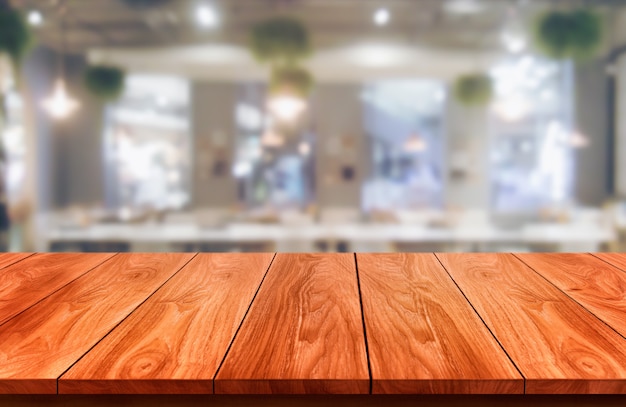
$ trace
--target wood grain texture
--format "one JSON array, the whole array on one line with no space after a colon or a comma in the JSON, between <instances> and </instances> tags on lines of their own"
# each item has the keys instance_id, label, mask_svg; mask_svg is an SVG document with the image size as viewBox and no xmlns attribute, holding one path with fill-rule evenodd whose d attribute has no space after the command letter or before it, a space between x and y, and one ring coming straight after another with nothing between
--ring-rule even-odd
<instances>
[{"instance_id":1,"label":"wood grain texture","mask_svg":"<svg viewBox=\"0 0 626 407\"><path fill-rule=\"evenodd\" d=\"M626 338L626 273L589 254L570 254L552 253L550 254L516 254L516 256L563 291L580 304L617 331Z\"/></svg>"},{"instance_id":2,"label":"wood grain texture","mask_svg":"<svg viewBox=\"0 0 626 407\"><path fill-rule=\"evenodd\" d=\"M36 254L10 266L0 271L0 325L60 288L84 274L113 256L114 254L68 254L56 253L52 254Z\"/></svg>"},{"instance_id":3,"label":"wood grain texture","mask_svg":"<svg viewBox=\"0 0 626 407\"><path fill-rule=\"evenodd\" d=\"M592 255L608 263L613 265L618 268L624 272L626 272L626 253L593 253Z\"/></svg>"},{"instance_id":4,"label":"wood grain texture","mask_svg":"<svg viewBox=\"0 0 626 407\"><path fill-rule=\"evenodd\" d=\"M369 389L369 378L355 264L353 254L278 254L275 259L257 296L215 380L215 393L266 394L322 394L367 393Z\"/></svg>"},{"instance_id":5,"label":"wood grain texture","mask_svg":"<svg viewBox=\"0 0 626 407\"><path fill-rule=\"evenodd\" d=\"M59 394L86 394L91 393L124 394L209 394L213 393L213 378L267 270L274 254L199 254L183 269L65 374L59 379Z\"/></svg>"},{"instance_id":6,"label":"wood grain texture","mask_svg":"<svg viewBox=\"0 0 626 407\"><path fill-rule=\"evenodd\" d=\"M372 374L372 392L387 394L524 394L523 378L471 307L433 254L357 254L357 261Z\"/></svg>"},{"instance_id":7,"label":"wood grain texture","mask_svg":"<svg viewBox=\"0 0 626 407\"><path fill-rule=\"evenodd\" d=\"M603 393L626 394L626 340L598 319L593 316L511 254L437 254L437 256L502 345L526 379L526 394L566 394Z\"/></svg>"},{"instance_id":8,"label":"wood grain texture","mask_svg":"<svg viewBox=\"0 0 626 407\"><path fill-rule=\"evenodd\" d=\"M129 314L170 277L192 258L194 254L119 254L0 326L0 393L57 393L57 378Z\"/></svg>"},{"instance_id":9,"label":"wood grain texture","mask_svg":"<svg viewBox=\"0 0 626 407\"><path fill-rule=\"evenodd\" d=\"M0 269L4 268L20 261L35 254L32 253L0 253Z\"/></svg>"}]
</instances>

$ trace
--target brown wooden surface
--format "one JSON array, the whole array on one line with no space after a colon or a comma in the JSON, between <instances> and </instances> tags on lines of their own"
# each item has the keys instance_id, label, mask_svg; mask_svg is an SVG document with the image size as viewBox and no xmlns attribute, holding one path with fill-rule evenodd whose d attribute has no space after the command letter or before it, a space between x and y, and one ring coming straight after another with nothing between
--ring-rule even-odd
<instances>
[{"instance_id":1,"label":"brown wooden surface","mask_svg":"<svg viewBox=\"0 0 626 407\"><path fill-rule=\"evenodd\" d=\"M476 314L433 254L357 254L357 261L372 374L373 393L407 394L524 394L524 380L502 349Z\"/></svg>"},{"instance_id":2,"label":"brown wooden surface","mask_svg":"<svg viewBox=\"0 0 626 407\"><path fill-rule=\"evenodd\" d=\"M219 365L273 258L273 254L199 254L183 269L64 375L59 379L59 394L98 393L175 393L192 394L213 393L213 379Z\"/></svg>"},{"instance_id":3,"label":"brown wooden surface","mask_svg":"<svg viewBox=\"0 0 626 407\"><path fill-rule=\"evenodd\" d=\"M168 279L192 258L193 254L119 254L103 264L80 277L19 315L0 326L0 393L57 393L57 378L65 371Z\"/></svg>"},{"instance_id":4,"label":"brown wooden surface","mask_svg":"<svg viewBox=\"0 0 626 407\"><path fill-rule=\"evenodd\" d=\"M334 394L351 393L367 393L369 389L369 378L356 271L353 254L278 254L275 259L247 316L215 380L215 393L330 393Z\"/></svg>"},{"instance_id":5,"label":"brown wooden surface","mask_svg":"<svg viewBox=\"0 0 626 407\"><path fill-rule=\"evenodd\" d=\"M613 265L626 273L626 253L593 253L591 255L600 259L608 263Z\"/></svg>"},{"instance_id":6,"label":"brown wooden surface","mask_svg":"<svg viewBox=\"0 0 626 407\"><path fill-rule=\"evenodd\" d=\"M595 315L604 321L626 338L626 273L589 254L515 254L521 260Z\"/></svg>"},{"instance_id":7,"label":"brown wooden surface","mask_svg":"<svg viewBox=\"0 0 626 407\"><path fill-rule=\"evenodd\" d=\"M492 393L520 391L520 372L526 393L626 393L626 340L623 335L626 254L571 255L453 254L358 254L345 254L278 254L270 264L273 254L108 254L0 255L0 306L6 321L0 325L0 393L150 393L321 394L366 393L370 391L386 393Z\"/></svg>"},{"instance_id":8,"label":"brown wooden surface","mask_svg":"<svg viewBox=\"0 0 626 407\"><path fill-rule=\"evenodd\" d=\"M526 394L590 393L626 393L626 341L604 323L589 313L511 254L437 254L437 256L502 345L526 379Z\"/></svg>"},{"instance_id":9,"label":"brown wooden surface","mask_svg":"<svg viewBox=\"0 0 626 407\"><path fill-rule=\"evenodd\" d=\"M0 325L62 287L113 256L113 254L95 254L87 256L83 254L56 254L36 254L0 270ZM1 255L0 264L9 263L8 259L14 256Z\"/></svg>"},{"instance_id":10,"label":"brown wooden surface","mask_svg":"<svg viewBox=\"0 0 626 407\"><path fill-rule=\"evenodd\" d=\"M626 396L622 395L369 395L203 395L146 395L50 395L0 396L0 406L5 407L382 407L553 407L624 407L626 403Z\"/></svg>"},{"instance_id":11,"label":"brown wooden surface","mask_svg":"<svg viewBox=\"0 0 626 407\"><path fill-rule=\"evenodd\" d=\"M32 253L0 253L0 269L1 269L18 262L26 258L35 255Z\"/></svg>"}]
</instances>

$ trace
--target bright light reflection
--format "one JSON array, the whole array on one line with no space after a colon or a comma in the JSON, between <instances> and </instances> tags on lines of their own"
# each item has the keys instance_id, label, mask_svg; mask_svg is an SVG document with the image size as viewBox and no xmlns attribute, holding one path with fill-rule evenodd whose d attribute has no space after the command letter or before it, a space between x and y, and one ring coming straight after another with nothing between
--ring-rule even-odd
<instances>
[{"instance_id":1,"label":"bright light reflection","mask_svg":"<svg viewBox=\"0 0 626 407\"><path fill-rule=\"evenodd\" d=\"M295 120L306 108L306 103L303 99L291 96L283 95L278 95L270 98L268 102L268 108L270 112L280 120L289 121Z\"/></svg>"},{"instance_id":2,"label":"bright light reflection","mask_svg":"<svg viewBox=\"0 0 626 407\"><path fill-rule=\"evenodd\" d=\"M196 19L199 24L203 27L210 28L216 27L219 23L219 18L218 14L215 9L207 5L199 5L196 10Z\"/></svg>"},{"instance_id":3,"label":"bright light reflection","mask_svg":"<svg viewBox=\"0 0 626 407\"><path fill-rule=\"evenodd\" d=\"M374 19L375 24L381 26L385 25L389 22L390 18L390 14L388 10L383 8L382 9L378 9L374 14L373 21Z\"/></svg>"},{"instance_id":4,"label":"bright light reflection","mask_svg":"<svg viewBox=\"0 0 626 407\"><path fill-rule=\"evenodd\" d=\"M61 120L66 118L76 111L80 106L79 102L69 96L66 90L66 86L64 80L58 79L55 84L54 90L51 96L43 101L42 105L47 112L52 118Z\"/></svg>"},{"instance_id":5,"label":"bright light reflection","mask_svg":"<svg viewBox=\"0 0 626 407\"><path fill-rule=\"evenodd\" d=\"M494 106L495 111L501 119L511 122L515 122L520 120L524 118L529 114L531 109L529 104L524 98L518 97L513 97L501 101Z\"/></svg>"}]
</instances>

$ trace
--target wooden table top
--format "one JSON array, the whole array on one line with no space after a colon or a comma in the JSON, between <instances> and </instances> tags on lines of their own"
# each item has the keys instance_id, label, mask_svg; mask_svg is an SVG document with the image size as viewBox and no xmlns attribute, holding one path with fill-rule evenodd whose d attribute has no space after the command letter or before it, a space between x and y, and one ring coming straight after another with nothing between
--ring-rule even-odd
<instances>
[{"instance_id":1,"label":"wooden table top","mask_svg":"<svg viewBox=\"0 0 626 407\"><path fill-rule=\"evenodd\" d=\"M626 394L626 254L210 254L206 253L34 254L0 254L0 394L493 394Z\"/></svg>"}]
</instances>

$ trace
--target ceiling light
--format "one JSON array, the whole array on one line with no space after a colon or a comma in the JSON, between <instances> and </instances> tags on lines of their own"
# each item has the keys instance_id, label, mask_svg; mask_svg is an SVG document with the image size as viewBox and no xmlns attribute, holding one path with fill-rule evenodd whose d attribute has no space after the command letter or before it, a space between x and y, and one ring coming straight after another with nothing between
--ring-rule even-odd
<instances>
[{"instance_id":1,"label":"ceiling light","mask_svg":"<svg viewBox=\"0 0 626 407\"><path fill-rule=\"evenodd\" d=\"M482 3L477 0L450 0L444 4L445 10L452 13L461 14L474 14L483 11L484 7Z\"/></svg>"},{"instance_id":2,"label":"ceiling light","mask_svg":"<svg viewBox=\"0 0 626 407\"><path fill-rule=\"evenodd\" d=\"M28 13L27 18L28 23L33 26L38 26L42 24L43 20L43 16L40 11L35 10L33 10Z\"/></svg>"},{"instance_id":3,"label":"ceiling light","mask_svg":"<svg viewBox=\"0 0 626 407\"><path fill-rule=\"evenodd\" d=\"M58 79L55 84L54 90L51 96L43 101L42 105L49 115L55 119L65 119L80 107L80 104L67 93L64 80Z\"/></svg>"},{"instance_id":4,"label":"ceiling light","mask_svg":"<svg viewBox=\"0 0 626 407\"><path fill-rule=\"evenodd\" d=\"M216 27L219 23L219 17L217 12L214 8L204 4L197 6L196 13L196 19L199 25L206 28L212 28Z\"/></svg>"},{"instance_id":5,"label":"ceiling light","mask_svg":"<svg viewBox=\"0 0 626 407\"><path fill-rule=\"evenodd\" d=\"M278 95L272 97L268 102L268 109L274 116L280 120L291 121L297 118L306 108L306 103L303 99L291 96L283 95Z\"/></svg>"},{"instance_id":6,"label":"ceiling light","mask_svg":"<svg viewBox=\"0 0 626 407\"><path fill-rule=\"evenodd\" d=\"M373 17L373 21L374 21L376 25L382 26L386 25L389 21L391 16L390 17L390 12L386 9L385 8L381 8L381 9L376 10Z\"/></svg>"}]
</instances>

